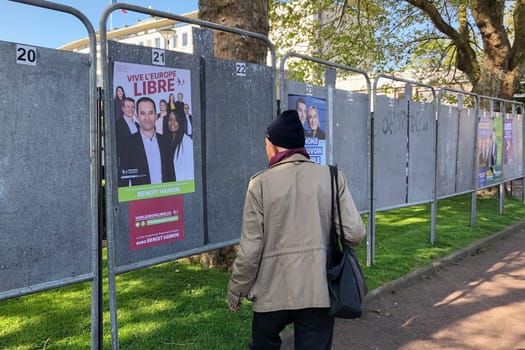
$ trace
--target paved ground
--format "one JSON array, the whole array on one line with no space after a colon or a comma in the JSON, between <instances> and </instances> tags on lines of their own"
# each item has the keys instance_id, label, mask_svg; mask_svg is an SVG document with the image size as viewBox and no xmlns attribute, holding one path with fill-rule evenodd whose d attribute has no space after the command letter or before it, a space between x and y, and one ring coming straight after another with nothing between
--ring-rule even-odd
<instances>
[{"instance_id":1,"label":"paved ground","mask_svg":"<svg viewBox=\"0 0 525 350\"><path fill-rule=\"evenodd\" d=\"M336 320L333 350L388 350L392 349L407 350L435 350L440 349L477 350L525 350L525 222L522 222L453 254L429 266L370 292L367 298L363 317L357 320ZM283 335L283 350L293 349L293 332Z\"/></svg>"}]
</instances>

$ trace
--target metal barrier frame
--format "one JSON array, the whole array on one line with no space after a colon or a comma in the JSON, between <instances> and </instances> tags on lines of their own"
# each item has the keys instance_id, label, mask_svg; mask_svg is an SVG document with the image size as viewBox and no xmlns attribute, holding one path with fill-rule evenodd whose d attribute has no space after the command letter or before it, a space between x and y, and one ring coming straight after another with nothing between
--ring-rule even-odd
<instances>
[{"instance_id":1,"label":"metal barrier frame","mask_svg":"<svg viewBox=\"0 0 525 350\"><path fill-rule=\"evenodd\" d=\"M270 49L272 71L276 72L276 57L274 45L267 37L261 34L221 25L205 21L185 17L166 12L160 11L121 2L112 4L106 7L101 16L100 21L100 45L104 94L104 100L107 102L111 100L111 89L108 88L109 84L107 30L107 21L110 14L116 10L122 9L187 23L194 24L199 26L263 40ZM106 178L107 191L106 189L106 217L108 241L108 279L112 344L113 349L119 349L116 292L116 276L119 272L114 265L116 251L114 245L114 210L115 197L113 191L115 185L111 175ZM105 163L108 170L113 171L115 165L112 160L112 155L114 151L112 143L105 141ZM135 264L136 268L151 266L155 264L172 260L178 256L173 256L163 260L159 259L152 261L147 265ZM104 130L112 130L111 122L111 118L104 118ZM111 113L109 103L104 103L104 115L108 117ZM274 89L271 94L273 103L273 110L277 110L276 106L275 91ZM272 78L275 87L275 73ZM220 247L217 246L209 249L215 249Z\"/></svg>"},{"instance_id":2,"label":"metal barrier frame","mask_svg":"<svg viewBox=\"0 0 525 350\"><path fill-rule=\"evenodd\" d=\"M385 74L379 74L374 78L372 108L372 123L374 123L375 113L375 103L377 95L378 85L379 80L384 79L405 83L405 89L407 85L424 87L429 89L432 91L434 110L435 108L435 113L434 117L436 134L433 146L434 160L434 167L437 168L437 111L436 92L433 86ZM368 263L369 266L375 262L375 217L376 213L375 202L375 178L371 183L370 191L372 196L370 216L373 218L369 229L371 237L370 238L372 244L368 247L371 251ZM429 203L433 206L435 201L433 198L432 200L412 203L407 203L394 207L396 208ZM372 148L371 156L372 158L372 173L374 173L374 149ZM372 147L374 143L374 128L371 128ZM436 195L436 186L434 185L432 196L434 199ZM436 183L436 171L435 169L433 182ZM393 208L384 208L383 210L395 209Z\"/></svg>"},{"instance_id":3,"label":"metal barrier frame","mask_svg":"<svg viewBox=\"0 0 525 350\"><path fill-rule=\"evenodd\" d=\"M476 123L474 139L474 148L473 152L474 162L474 172L472 182L473 190L461 193L455 193L449 196L437 197L437 188L438 168L437 159L436 157L435 178L435 187L434 192L435 196L434 201L431 206L431 244L434 245L436 237L437 215L437 206L438 200L466 193L471 192L471 226L474 226L476 222L476 201L477 175L478 169L477 156L478 144L477 146L478 136L479 114L479 95L469 92L448 88L441 88L438 94L437 122L436 141L436 146L439 135L439 108L444 93L450 93L462 96L467 95L475 98L475 115Z\"/></svg>"},{"instance_id":4,"label":"metal barrier frame","mask_svg":"<svg viewBox=\"0 0 525 350\"><path fill-rule=\"evenodd\" d=\"M91 273L76 277L63 279L57 282L50 282L2 293L0 300L22 296L83 282L91 281L91 349L102 349L102 252L100 210L101 190L101 142L100 121L97 115L97 106L98 94L96 85L97 63L96 34L92 25L84 14L72 7L43 0L10 0L10 1L70 14L78 18L88 31L90 68L89 72L90 170L90 204L93 214L91 221L91 232L93 237L91 249L92 256ZM291 56L317 63L328 67L342 69L363 75L367 84L367 92L370 99L367 112L369 118L366 125L369 129L368 142L369 203L367 237L367 266L373 265L375 258L375 220L374 135L374 110L377 93L377 83L382 78L405 83L405 88L410 85L428 88L432 91L435 114L434 167L434 186L432 192L433 200L402 204L394 208L429 203L431 204L431 243L435 244L437 209L437 201L441 199L461 194L457 193L437 198L437 143L439 131L439 108L443 92L448 92L463 95L470 95L476 99L475 117L477 122L474 146L474 157L477 158L477 143L480 112L480 100L488 100L491 104L491 112L493 103L499 103L502 110L508 105L512 106L514 116L516 107L521 110L523 131L525 131L525 107L523 103L446 88L441 88L437 100L434 86L383 74L377 75L372 88L368 74L364 71L340 64L292 52L284 54L280 63L279 90L278 99L282 98L284 91L284 68L286 60ZM104 93L104 101L111 101L111 91L108 87L109 80L108 65L107 21L110 14L116 10L122 9L188 23L208 28L263 40L270 48L273 86L272 96L273 110L278 111L276 98L277 84L275 80L276 64L275 48L270 40L261 34L224 26L213 23L124 3L114 3L105 8L100 19L100 39ZM113 245L114 229L114 205L113 180L111 176L106 181L109 189L106 193L106 209L108 241L108 275L112 349L119 349L115 275L132 270L118 271L112 263L115 259L115 249ZM471 227L476 223L476 192L483 188L499 186L500 197L499 204L500 215L504 213L505 182L525 178L524 172L510 179L505 179L503 174L500 182L483 187L477 187L478 162L474 162L473 190L462 193L472 192L471 209ZM106 142L106 165L113 170L113 163L110 156L114 150L111 142ZM135 264L132 268L137 269L168 261L178 257L174 255L165 260L157 259L146 264ZM328 99L333 100L335 84L327 82ZM328 162L333 163L333 138L329 143ZM104 125L105 130L111 130L111 118L105 118ZM105 103L103 115L110 116L110 103ZM522 142L522 162L525 163L525 138ZM328 129L331 135L333 131L333 118L329 120ZM333 104L328 104L328 115L333 116ZM525 191L522 191L522 201L525 202ZM202 251L193 248L189 253Z\"/></svg>"},{"instance_id":5,"label":"metal barrier frame","mask_svg":"<svg viewBox=\"0 0 525 350\"><path fill-rule=\"evenodd\" d=\"M91 247L92 257L91 274L65 279L58 283L46 283L31 287L24 291L16 291L7 297L14 297L38 292L91 280L92 282L91 293L92 297L91 308L91 349L102 349L102 285L101 254L102 248L99 227L99 219L100 177L100 132L96 106L97 97L96 80L96 35L93 26L84 14L72 7L42 0L10 0L10 1L70 14L80 20L87 30L89 39L89 59L91 64L89 78L89 108L90 130L90 176L91 198L90 205L94 214L91 221L91 230L93 238Z\"/></svg>"}]
</instances>

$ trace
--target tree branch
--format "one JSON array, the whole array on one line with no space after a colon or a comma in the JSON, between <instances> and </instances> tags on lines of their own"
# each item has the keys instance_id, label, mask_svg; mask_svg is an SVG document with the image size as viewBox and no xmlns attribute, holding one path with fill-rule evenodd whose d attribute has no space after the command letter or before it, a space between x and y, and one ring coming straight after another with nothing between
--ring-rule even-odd
<instances>
[{"instance_id":1,"label":"tree branch","mask_svg":"<svg viewBox=\"0 0 525 350\"><path fill-rule=\"evenodd\" d=\"M481 0L472 0L471 3L472 14L481 34L485 56L485 63L493 65L501 70L508 70L508 66L510 49L510 43L503 25L505 1L501 0L493 0L489 1Z\"/></svg>"},{"instance_id":2,"label":"tree branch","mask_svg":"<svg viewBox=\"0 0 525 350\"><path fill-rule=\"evenodd\" d=\"M481 70L475 52L469 44L469 40L464 38L463 36L444 20L433 3L428 0L403 0L418 8L426 14L438 30L450 38L458 50L457 61L457 67L465 73L473 83L474 82L478 81L481 75Z\"/></svg>"}]
</instances>

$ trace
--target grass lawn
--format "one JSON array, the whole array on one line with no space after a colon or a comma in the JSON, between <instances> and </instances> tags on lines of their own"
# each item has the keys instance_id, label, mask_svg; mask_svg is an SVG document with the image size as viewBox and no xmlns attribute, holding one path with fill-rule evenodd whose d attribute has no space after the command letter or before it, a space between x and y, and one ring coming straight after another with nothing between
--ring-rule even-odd
<instances>
[{"instance_id":1,"label":"grass lawn","mask_svg":"<svg viewBox=\"0 0 525 350\"><path fill-rule=\"evenodd\" d=\"M204 269L197 265L184 262L175 261L117 276L117 298L120 348L125 350L142 349L213 349L220 350L245 349L250 337L251 327L251 308L248 303L238 312L233 314L228 311L226 303L226 289L229 273L224 271ZM366 244L362 245L357 249L370 290L451 253L525 218L525 206L517 199L507 198L505 202L505 215L499 215L499 200L494 198L478 199L476 227L470 227L470 194L440 201L438 205L437 233L435 246L430 246L430 205L424 205L378 213L376 217L376 263L370 267L366 266ZM91 312L90 299L91 283L84 283L0 302L0 349L34 350L39 349L90 349L90 320ZM111 349L110 327L107 294L107 279L104 275L104 349Z\"/></svg>"}]
</instances>

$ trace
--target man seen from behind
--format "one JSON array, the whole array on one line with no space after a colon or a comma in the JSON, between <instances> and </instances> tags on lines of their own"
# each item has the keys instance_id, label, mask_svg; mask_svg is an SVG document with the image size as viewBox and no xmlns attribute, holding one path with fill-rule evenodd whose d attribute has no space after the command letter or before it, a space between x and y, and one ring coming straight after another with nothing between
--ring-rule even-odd
<instances>
[{"instance_id":1,"label":"man seen from behind","mask_svg":"<svg viewBox=\"0 0 525 350\"><path fill-rule=\"evenodd\" d=\"M331 350L334 317L329 315L330 302L326 274L327 253L331 221L331 180L329 167L317 164L310 160L304 146L304 131L296 110L287 110L268 127L265 141L269 168L250 178L244 206L240 244L228 287L228 302L230 310L234 312L239 309L243 298L253 301L252 340L248 349L257 350L280 349L281 341L279 334L287 324L294 323L295 350ZM365 228L348 188L345 176L339 170L337 192L339 190L343 229L342 235L348 244L357 245L365 235Z\"/></svg>"}]
</instances>

